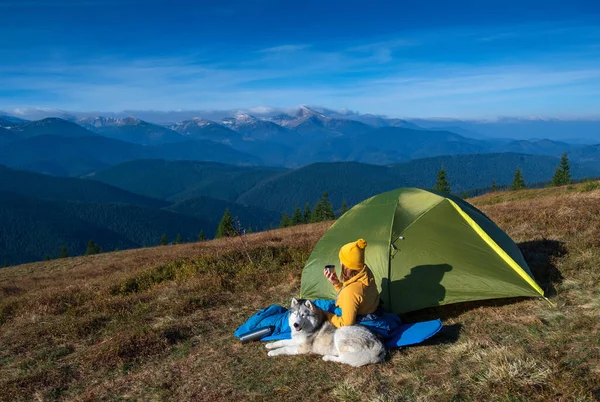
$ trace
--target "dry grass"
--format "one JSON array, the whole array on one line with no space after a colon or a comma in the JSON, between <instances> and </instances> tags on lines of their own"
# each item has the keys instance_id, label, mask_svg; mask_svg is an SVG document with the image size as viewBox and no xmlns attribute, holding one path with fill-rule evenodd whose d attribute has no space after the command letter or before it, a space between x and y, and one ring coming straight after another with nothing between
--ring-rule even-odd
<instances>
[{"instance_id":1,"label":"dry grass","mask_svg":"<svg viewBox=\"0 0 600 402\"><path fill-rule=\"evenodd\" d=\"M561 189L504 193L500 202L496 193L473 201L519 243L537 279L557 304L556 309L541 300L501 300L441 307L406 315L407 321L441 317L446 328L427 344L389 352L386 364L355 369L324 362L313 355L268 359L261 343L241 345L232 335L236 327L257 310L272 303L285 304L299 291L301 269L312 248L331 223L310 225L209 242L135 250L26 265L0 270L0 400L269 400L275 397L282 400L409 401L489 400L592 401L600 399L600 192Z\"/></svg>"},{"instance_id":2,"label":"dry grass","mask_svg":"<svg viewBox=\"0 0 600 402\"><path fill-rule=\"evenodd\" d=\"M600 181L586 181L586 182L564 186L556 187L549 187L540 189L536 189L513 191L498 191L470 199L470 201L477 205L481 206L514 201L536 199L541 197L556 196L560 196L576 192L587 192L600 190Z\"/></svg>"}]
</instances>

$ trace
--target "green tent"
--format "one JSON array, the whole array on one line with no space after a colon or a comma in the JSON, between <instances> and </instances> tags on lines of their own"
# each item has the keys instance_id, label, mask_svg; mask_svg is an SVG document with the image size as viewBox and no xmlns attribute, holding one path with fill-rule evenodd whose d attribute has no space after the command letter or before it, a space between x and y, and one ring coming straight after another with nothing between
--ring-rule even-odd
<instances>
[{"instance_id":1,"label":"green tent","mask_svg":"<svg viewBox=\"0 0 600 402\"><path fill-rule=\"evenodd\" d=\"M543 296L543 291L536 283L519 249L509 236L480 211L462 199L443 193L413 188L402 188L374 196L355 206L336 221L317 244L303 270L301 286L301 297L312 299L334 299L336 295L333 288L323 275L323 267L328 264L334 264L339 277L340 271L338 252L343 244L363 237L368 243L365 253L366 263L373 272L386 310L397 313L402 313L429 307L467 301L522 296Z\"/></svg>"}]
</instances>

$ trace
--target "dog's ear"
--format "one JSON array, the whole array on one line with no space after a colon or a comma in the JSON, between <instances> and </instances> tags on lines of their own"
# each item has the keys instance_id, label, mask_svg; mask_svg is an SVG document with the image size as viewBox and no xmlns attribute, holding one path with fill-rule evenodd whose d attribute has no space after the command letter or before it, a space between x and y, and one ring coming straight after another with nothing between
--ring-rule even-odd
<instances>
[{"instance_id":1,"label":"dog's ear","mask_svg":"<svg viewBox=\"0 0 600 402\"><path fill-rule=\"evenodd\" d=\"M315 307L313 303L310 300L306 300L305 302L305 306L308 307L311 311L315 311Z\"/></svg>"},{"instance_id":2,"label":"dog's ear","mask_svg":"<svg viewBox=\"0 0 600 402\"><path fill-rule=\"evenodd\" d=\"M298 304L299 303L297 299L296 298L292 298L291 303L291 307L296 307Z\"/></svg>"}]
</instances>

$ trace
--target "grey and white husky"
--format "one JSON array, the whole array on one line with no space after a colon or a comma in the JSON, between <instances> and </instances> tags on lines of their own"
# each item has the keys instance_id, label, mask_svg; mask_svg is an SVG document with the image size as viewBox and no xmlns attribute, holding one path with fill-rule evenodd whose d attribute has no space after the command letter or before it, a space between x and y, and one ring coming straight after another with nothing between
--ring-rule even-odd
<instances>
[{"instance_id":1,"label":"grey and white husky","mask_svg":"<svg viewBox=\"0 0 600 402\"><path fill-rule=\"evenodd\" d=\"M372 332L362 325L345 326L337 329L327 320L324 312L309 300L292 298L289 319L289 324L292 329L292 338L288 340L282 340L266 344L266 348L270 349L268 356L305 354L312 353L323 355L323 360L343 363L358 367L368 364L384 362L386 351L384 345Z\"/></svg>"}]
</instances>

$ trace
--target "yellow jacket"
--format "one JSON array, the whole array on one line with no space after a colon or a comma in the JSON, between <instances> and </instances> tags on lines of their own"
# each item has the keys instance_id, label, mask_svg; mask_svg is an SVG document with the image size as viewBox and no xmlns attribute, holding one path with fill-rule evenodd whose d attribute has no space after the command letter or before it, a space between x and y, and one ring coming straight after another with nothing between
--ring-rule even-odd
<instances>
[{"instance_id":1,"label":"yellow jacket","mask_svg":"<svg viewBox=\"0 0 600 402\"><path fill-rule=\"evenodd\" d=\"M373 276L370 270L366 266L354 276L347 281L333 286L338 293L336 304L342 311L342 316L338 316L332 313L326 312L327 318L336 328L355 324L357 315L362 315L374 313L379 305L379 293Z\"/></svg>"}]
</instances>

